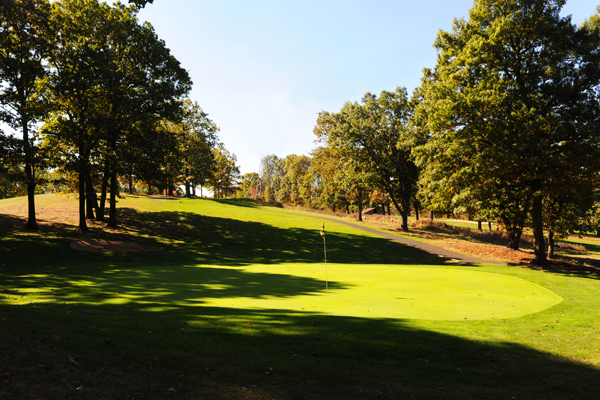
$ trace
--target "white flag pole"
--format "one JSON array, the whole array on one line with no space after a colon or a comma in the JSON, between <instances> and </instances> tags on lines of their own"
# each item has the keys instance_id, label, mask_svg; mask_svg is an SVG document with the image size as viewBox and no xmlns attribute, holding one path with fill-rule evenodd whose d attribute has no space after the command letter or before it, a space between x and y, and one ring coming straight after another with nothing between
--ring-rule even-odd
<instances>
[{"instance_id":1,"label":"white flag pole","mask_svg":"<svg viewBox=\"0 0 600 400\"><path fill-rule=\"evenodd\" d=\"M325 235L324 222L322 223L322 227L320 233L320 234L323 239L324 247L324 255L326 274L326 293L328 293L328 283L327 268L326 249L326 240Z\"/></svg>"},{"instance_id":2,"label":"white flag pole","mask_svg":"<svg viewBox=\"0 0 600 400\"><path fill-rule=\"evenodd\" d=\"M326 277L326 293L328 293L328 284L327 267L326 250L326 242L325 237L323 237L324 241L324 257L325 261Z\"/></svg>"}]
</instances>

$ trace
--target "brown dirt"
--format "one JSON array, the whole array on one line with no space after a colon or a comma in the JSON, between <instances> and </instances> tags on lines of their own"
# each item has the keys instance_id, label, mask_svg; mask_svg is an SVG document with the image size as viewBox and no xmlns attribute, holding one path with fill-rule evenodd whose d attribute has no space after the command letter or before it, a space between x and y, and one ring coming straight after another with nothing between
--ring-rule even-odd
<instances>
[{"instance_id":1,"label":"brown dirt","mask_svg":"<svg viewBox=\"0 0 600 400\"><path fill-rule=\"evenodd\" d=\"M440 241L439 240L428 243L437 247L478 258L497 260L517 264L524 264L529 263L533 260L533 255L531 251L523 250L512 250L505 246L488 244L466 242L464 241Z\"/></svg>"},{"instance_id":2,"label":"brown dirt","mask_svg":"<svg viewBox=\"0 0 600 400\"><path fill-rule=\"evenodd\" d=\"M38 224L41 230L46 232L59 231L76 231L79 222L75 195L56 195L36 198L36 214ZM78 240L70 243L71 248L84 251L107 252L134 251L165 251L160 248L128 242L105 240ZM21 231L26 223L28 210L27 201L24 199L13 202L0 203L0 213L2 217L0 221L0 232L7 233L14 231ZM120 229L105 228L105 222L91 220L87 220L88 227L119 233Z\"/></svg>"}]
</instances>

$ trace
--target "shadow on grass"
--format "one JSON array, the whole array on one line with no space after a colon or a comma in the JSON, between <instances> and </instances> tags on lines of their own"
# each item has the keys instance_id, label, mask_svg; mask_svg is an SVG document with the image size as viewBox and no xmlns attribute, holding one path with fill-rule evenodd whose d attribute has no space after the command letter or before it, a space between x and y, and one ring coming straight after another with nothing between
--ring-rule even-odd
<instances>
[{"instance_id":1,"label":"shadow on grass","mask_svg":"<svg viewBox=\"0 0 600 400\"><path fill-rule=\"evenodd\" d=\"M49 300L86 303L90 304L109 302L159 302L165 306L181 304L201 305L211 299L231 298L237 301L243 299L288 298L301 295L317 295L325 293L325 282L321 280L282 273L275 269L270 273L248 272L243 269L230 267L198 266L194 258L184 255L175 256L164 254L158 256L147 253L141 253L134 259L131 254L96 254L95 259L76 259L48 267L38 266L33 268L23 267L18 269L23 273L17 277L3 274L0 282L4 288L35 288L44 297ZM329 290L341 290L350 288L349 285L329 280ZM17 290L7 289L3 294L8 295L23 296ZM0 304L6 299L0 298Z\"/></svg>"},{"instance_id":2,"label":"shadow on grass","mask_svg":"<svg viewBox=\"0 0 600 400\"><path fill-rule=\"evenodd\" d=\"M178 398L249 399L338 399L405 399L593 399L600 393L600 370L518 344L475 341L412 326L409 321L325 316L285 310L245 310L172 306L160 312L144 312L145 305L114 305L98 306L67 304L38 304L16 306L0 305L0 315L6 322L0 325L0 337L3 341L0 394L2 398L117 398L167 398L176 394ZM443 325L477 329L477 322L452 322ZM158 310L164 304L153 304Z\"/></svg>"},{"instance_id":3,"label":"shadow on grass","mask_svg":"<svg viewBox=\"0 0 600 400\"><path fill-rule=\"evenodd\" d=\"M254 208L258 208L269 207L276 208L276 207L263 202L251 199L243 198L234 198L230 199L213 199L212 201L222 204L224 204L241 207Z\"/></svg>"},{"instance_id":4,"label":"shadow on grass","mask_svg":"<svg viewBox=\"0 0 600 400\"><path fill-rule=\"evenodd\" d=\"M121 210L123 226L137 235L150 235L162 238L173 244L174 248L194 252L200 259L223 265L270 264L281 263L323 263L323 243L317 229L292 228L280 228L258 222L249 222L185 212L142 212L127 208ZM357 264L413 264L436 265L443 264L444 260L434 255L381 238L330 232L327 237L327 257L329 262Z\"/></svg>"}]
</instances>

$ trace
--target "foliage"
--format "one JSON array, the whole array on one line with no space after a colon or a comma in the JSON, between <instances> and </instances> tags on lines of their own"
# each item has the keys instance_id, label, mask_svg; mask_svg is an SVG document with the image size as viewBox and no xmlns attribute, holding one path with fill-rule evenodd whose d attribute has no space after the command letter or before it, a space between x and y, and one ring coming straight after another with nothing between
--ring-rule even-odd
<instances>
[{"instance_id":1,"label":"foliage","mask_svg":"<svg viewBox=\"0 0 600 400\"><path fill-rule=\"evenodd\" d=\"M395 92L383 91L379 97L370 93L364 96L361 103L346 103L338 113L331 113L322 112L319 116L314 132L328 150L320 150L314 154L322 176L327 177L326 184L333 184L339 188L350 188L356 193L355 200L359 208L359 219L361 219L362 202L368 198L368 193L374 190L384 191L403 217L402 228L408 229L407 219L411 204L415 196L418 171L411 154L412 149L418 142L409 122L413 111L413 105L409 100L405 89L397 88Z\"/></svg>"},{"instance_id":2,"label":"foliage","mask_svg":"<svg viewBox=\"0 0 600 400\"><path fill-rule=\"evenodd\" d=\"M35 213L35 154L36 150L30 131L35 123L46 114L48 105L39 89L40 81L46 76L47 70L45 62L52 47L53 31L49 26L50 4L47 0L8 0L0 3L0 119L14 128L20 128L22 144L22 161L24 168L24 182L27 188L29 217L26 225L26 229L38 229Z\"/></svg>"},{"instance_id":3,"label":"foliage","mask_svg":"<svg viewBox=\"0 0 600 400\"><path fill-rule=\"evenodd\" d=\"M92 0L65 0L54 4L53 23L58 32L56 48L50 58L52 69L48 88L53 106L53 114L45 126L48 147L56 146L56 152L62 155L62 169L74 168L79 173L80 229L86 230L85 213L85 197L95 196L92 179L94 167L102 173L102 198L98 213L102 219L107 183L110 178L111 203L109 225L116 226L116 208L117 174L126 173L131 177L149 164L148 159L155 155L156 139L162 135L159 125L162 119L175 120L181 118L182 97L189 91L191 83L188 75L148 24L139 24L137 20L138 7L118 4L114 7ZM150 159L150 165L157 160Z\"/></svg>"},{"instance_id":4,"label":"foliage","mask_svg":"<svg viewBox=\"0 0 600 400\"><path fill-rule=\"evenodd\" d=\"M236 192L240 174L239 166L236 165L237 160L236 156L228 151L223 145L220 145L213 149L215 167L214 168L214 172L209 181L210 187L213 191L215 198L224 198L232 196Z\"/></svg>"},{"instance_id":5,"label":"foliage","mask_svg":"<svg viewBox=\"0 0 600 400\"><path fill-rule=\"evenodd\" d=\"M555 178L568 171L573 174L586 173L597 168L598 106L593 89L598 83L598 54L594 46L599 42L594 35L573 25L568 17L560 17L560 10L565 1L527 0L512 0L501 2L483 0L475 3L469 14L469 20L455 20L451 32L440 31L435 43L439 53L436 69L422 84L423 100L417 109L425 126L429 141L419 152L419 164L424 170L421 182L425 190L450 199L453 204L462 204L475 198L479 207L502 221L512 238L510 246L516 250L523 227L530 216L534 231L536 261L543 262L545 258L542 219L542 201L547 194L564 189Z\"/></svg>"},{"instance_id":6,"label":"foliage","mask_svg":"<svg viewBox=\"0 0 600 400\"><path fill-rule=\"evenodd\" d=\"M258 173L254 172L250 172L252 173L247 173L242 176L239 186L239 190L238 193L240 197L245 198L251 198L255 200L259 199L259 182L260 178Z\"/></svg>"},{"instance_id":7,"label":"foliage","mask_svg":"<svg viewBox=\"0 0 600 400\"><path fill-rule=\"evenodd\" d=\"M272 155L268 155L262 158L260 162L259 172L260 180L260 195L265 202L280 201L280 200L277 196L283 177L285 174L285 162L274 154Z\"/></svg>"},{"instance_id":8,"label":"foliage","mask_svg":"<svg viewBox=\"0 0 600 400\"><path fill-rule=\"evenodd\" d=\"M277 192L277 198L284 203L290 203L310 206L312 198L312 190L314 183L314 179L310 173L311 158L304 155L299 155L292 154L283 159L285 173L281 179L279 188Z\"/></svg>"}]
</instances>

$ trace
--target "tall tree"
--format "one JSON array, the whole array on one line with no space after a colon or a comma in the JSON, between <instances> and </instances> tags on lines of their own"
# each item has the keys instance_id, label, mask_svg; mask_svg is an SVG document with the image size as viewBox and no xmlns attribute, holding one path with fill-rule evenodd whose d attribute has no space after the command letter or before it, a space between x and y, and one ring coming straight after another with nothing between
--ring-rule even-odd
<instances>
[{"instance_id":1,"label":"tall tree","mask_svg":"<svg viewBox=\"0 0 600 400\"><path fill-rule=\"evenodd\" d=\"M260 195L262 196L263 200L267 202L280 200L277 196L281 185L281 181L285 173L285 161L274 154L265 156L261 159L259 168L260 182Z\"/></svg>"},{"instance_id":2,"label":"tall tree","mask_svg":"<svg viewBox=\"0 0 600 400\"><path fill-rule=\"evenodd\" d=\"M53 104L53 113L45 128L45 132L59 138L59 142L70 146L75 150L69 153L75 156L78 175L79 199L79 227L83 232L88 230L85 217L86 181L90 166L90 156L100 140L105 116L102 112L106 103L102 95L102 88L111 65L111 51L108 39L112 29L109 23L110 5L100 4L95 0L64 0L53 4L53 25L56 31L56 46L50 57L52 73L49 79L49 91Z\"/></svg>"},{"instance_id":3,"label":"tall tree","mask_svg":"<svg viewBox=\"0 0 600 400\"><path fill-rule=\"evenodd\" d=\"M116 226L116 197L118 174L128 170L132 162L131 155L140 153L132 151L132 147L145 143L141 148L147 149L157 145L148 134L155 132L162 119L176 120L181 118L181 99L191 88L189 76L162 41L156 35L151 25L138 23L136 6L127 7L121 4L111 7L96 0L64 0L54 4L53 21L58 32L57 45L50 58L53 72L49 80L49 87L54 106L54 113L45 128L46 132L74 149L69 153L76 156L76 166L79 176L79 194L80 230L87 230L85 219L85 208L86 188L92 186L90 157L97 152L97 158L102 161L103 189L110 177L110 203L109 226ZM103 215L102 204L99 214Z\"/></svg>"},{"instance_id":4,"label":"tall tree","mask_svg":"<svg viewBox=\"0 0 600 400\"><path fill-rule=\"evenodd\" d=\"M208 114L203 111L197 103L192 103L189 99L184 102L183 119L178 125L181 129L182 156L184 163L184 175L185 191L186 197L192 196L191 189L197 185L204 186L208 181L214 172L215 160L212 150L218 145L218 133L219 129L215 123L208 118Z\"/></svg>"},{"instance_id":5,"label":"tall tree","mask_svg":"<svg viewBox=\"0 0 600 400\"><path fill-rule=\"evenodd\" d=\"M529 215L535 238L534 248L535 260L543 263L546 259L543 230L543 198L566 168L586 170L597 160L598 120L598 104L593 92L598 83L599 69L597 39L593 34L572 24L570 18L559 16L565 0L508 0L504 1L478 0L470 11L468 21L455 19L452 32L439 31L435 44L439 53L436 68L425 84L423 101L418 110L426 115L426 125L430 141L420 151L420 164L424 169L424 180L443 179L445 188L458 196L478 199L485 208L493 210L504 222L511 237L509 247L518 248L520 234Z\"/></svg>"},{"instance_id":6,"label":"tall tree","mask_svg":"<svg viewBox=\"0 0 600 400\"><path fill-rule=\"evenodd\" d=\"M362 222L362 208L373 185L374 179L373 171L370 165L367 152L363 145L356 142L352 136L357 131L357 124L362 123L356 112L357 104L346 103L339 113L320 112L314 132L317 136L317 142L323 143L324 147L314 152L314 159L321 178L325 178L325 182L333 188L339 197L340 194L345 203L346 212L350 212L348 201L352 200L357 208L357 219Z\"/></svg>"},{"instance_id":7,"label":"tall tree","mask_svg":"<svg viewBox=\"0 0 600 400\"><path fill-rule=\"evenodd\" d=\"M259 174L255 172L250 172L252 173L247 173L242 176L239 187L241 192L241 196L245 198L252 198L256 200L259 195L258 191L259 179Z\"/></svg>"},{"instance_id":8,"label":"tall tree","mask_svg":"<svg viewBox=\"0 0 600 400\"><path fill-rule=\"evenodd\" d=\"M28 216L27 229L38 229L35 212L35 191L34 158L35 148L31 133L32 126L45 115L46 105L39 90L39 81L45 77L47 71L45 62L51 47L51 39L53 35L49 26L50 4L47 0L6 0L0 3L0 119L14 128L20 129L22 134L22 151L28 202Z\"/></svg>"},{"instance_id":9,"label":"tall tree","mask_svg":"<svg viewBox=\"0 0 600 400\"><path fill-rule=\"evenodd\" d=\"M212 150L215 158L215 167L213 175L210 180L209 183L213 191L215 198L224 198L233 195L237 187L240 176L239 166L236 164L237 160L236 156L228 151L222 144Z\"/></svg>"},{"instance_id":10,"label":"tall tree","mask_svg":"<svg viewBox=\"0 0 600 400\"><path fill-rule=\"evenodd\" d=\"M412 149L416 144L415 137L409 123L414 108L404 88L397 88L395 92L383 91L379 97L368 92L362 99L362 104L354 103L346 103L340 112L333 116L334 126L330 134L336 147L343 149L357 174L367 174L371 183L384 190L402 217L402 229L408 229L408 217L412 200L416 192L416 184L419 173L411 155Z\"/></svg>"},{"instance_id":11,"label":"tall tree","mask_svg":"<svg viewBox=\"0 0 600 400\"><path fill-rule=\"evenodd\" d=\"M283 202L294 203L298 203L310 205L310 188L312 184L312 175L310 171L311 158L305 155L297 155L294 154L286 156L284 160L284 165L285 174L282 178L278 193L278 197Z\"/></svg>"}]
</instances>

